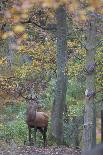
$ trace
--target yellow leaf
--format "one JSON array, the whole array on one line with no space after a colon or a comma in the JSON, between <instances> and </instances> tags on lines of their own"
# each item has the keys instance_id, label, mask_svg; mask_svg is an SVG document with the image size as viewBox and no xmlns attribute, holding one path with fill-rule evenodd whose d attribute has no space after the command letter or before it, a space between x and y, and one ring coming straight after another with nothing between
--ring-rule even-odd
<instances>
[{"instance_id":1,"label":"yellow leaf","mask_svg":"<svg viewBox=\"0 0 103 155\"><path fill-rule=\"evenodd\" d=\"M103 5L103 1L101 0L90 0L90 4L96 9Z\"/></svg>"},{"instance_id":2,"label":"yellow leaf","mask_svg":"<svg viewBox=\"0 0 103 155\"><path fill-rule=\"evenodd\" d=\"M59 4L55 1L51 0L46 0L41 2L43 2L43 7L52 7L56 8L58 5Z\"/></svg>"},{"instance_id":3,"label":"yellow leaf","mask_svg":"<svg viewBox=\"0 0 103 155\"><path fill-rule=\"evenodd\" d=\"M19 33L25 31L25 30L24 26L20 25L18 25L13 28L13 29L15 33Z\"/></svg>"},{"instance_id":4,"label":"yellow leaf","mask_svg":"<svg viewBox=\"0 0 103 155\"><path fill-rule=\"evenodd\" d=\"M19 16L17 15L16 15L12 17L12 19L15 23L19 21L20 19L20 14Z\"/></svg>"},{"instance_id":5,"label":"yellow leaf","mask_svg":"<svg viewBox=\"0 0 103 155\"><path fill-rule=\"evenodd\" d=\"M9 35L6 31L2 36L2 39L6 39Z\"/></svg>"},{"instance_id":6,"label":"yellow leaf","mask_svg":"<svg viewBox=\"0 0 103 155\"><path fill-rule=\"evenodd\" d=\"M28 37L28 35L26 33L22 35L22 39L27 39Z\"/></svg>"},{"instance_id":7,"label":"yellow leaf","mask_svg":"<svg viewBox=\"0 0 103 155\"><path fill-rule=\"evenodd\" d=\"M21 18L25 19L28 18L28 14L27 13L23 13L21 16Z\"/></svg>"},{"instance_id":8,"label":"yellow leaf","mask_svg":"<svg viewBox=\"0 0 103 155\"><path fill-rule=\"evenodd\" d=\"M15 7L13 7L9 10L11 14L13 14L17 13L17 8Z\"/></svg>"},{"instance_id":9,"label":"yellow leaf","mask_svg":"<svg viewBox=\"0 0 103 155\"><path fill-rule=\"evenodd\" d=\"M80 20L85 21L86 21L87 18L86 13L84 10L82 10L78 13L80 13Z\"/></svg>"},{"instance_id":10,"label":"yellow leaf","mask_svg":"<svg viewBox=\"0 0 103 155\"><path fill-rule=\"evenodd\" d=\"M0 61L0 65L5 63L6 62L6 58L1 58Z\"/></svg>"},{"instance_id":11,"label":"yellow leaf","mask_svg":"<svg viewBox=\"0 0 103 155\"><path fill-rule=\"evenodd\" d=\"M22 44L20 47L19 45L19 49L20 51L25 50L25 48Z\"/></svg>"},{"instance_id":12,"label":"yellow leaf","mask_svg":"<svg viewBox=\"0 0 103 155\"><path fill-rule=\"evenodd\" d=\"M78 9L78 5L79 5L77 1L76 0L72 0L72 2L69 6L69 10L72 12L74 12Z\"/></svg>"}]
</instances>

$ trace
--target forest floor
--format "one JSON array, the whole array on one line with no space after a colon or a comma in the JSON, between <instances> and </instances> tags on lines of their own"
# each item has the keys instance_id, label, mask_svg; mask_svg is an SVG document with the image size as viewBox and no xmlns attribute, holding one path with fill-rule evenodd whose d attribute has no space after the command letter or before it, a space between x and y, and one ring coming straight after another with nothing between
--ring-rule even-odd
<instances>
[{"instance_id":1,"label":"forest floor","mask_svg":"<svg viewBox=\"0 0 103 155\"><path fill-rule=\"evenodd\" d=\"M13 150L9 149L3 150L4 149L0 148L0 155L12 155L10 154L15 155L79 155L81 154L79 148L78 150L72 149L74 148L70 148L63 146L59 147L55 146L49 146L45 148L40 148L33 146L21 146L16 148Z\"/></svg>"},{"instance_id":2,"label":"forest floor","mask_svg":"<svg viewBox=\"0 0 103 155\"><path fill-rule=\"evenodd\" d=\"M81 153L80 149L76 149L67 147L65 146L61 146L59 147L54 145L52 146L47 146L46 148L33 146L24 145L22 146L17 146L14 142L11 146L9 143L9 145L3 141L1 139L0 141L0 155L80 155ZM97 141L99 144L100 140L100 136L101 138L100 131L100 120L97 120L97 124L98 124L96 132L97 134Z\"/></svg>"}]
</instances>

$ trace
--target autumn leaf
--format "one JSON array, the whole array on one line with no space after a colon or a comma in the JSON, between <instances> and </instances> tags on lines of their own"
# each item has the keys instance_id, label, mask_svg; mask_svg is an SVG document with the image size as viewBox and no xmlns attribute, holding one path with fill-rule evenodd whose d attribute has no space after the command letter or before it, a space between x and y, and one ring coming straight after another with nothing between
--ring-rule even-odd
<instances>
[{"instance_id":1,"label":"autumn leaf","mask_svg":"<svg viewBox=\"0 0 103 155\"><path fill-rule=\"evenodd\" d=\"M25 31L25 27L22 25L18 25L13 27L13 31L16 33L20 33L24 31Z\"/></svg>"},{"instance_id":2,"label":"autumn leaf","mask_svg":"<svg viewBox=\"0 0 103 155\"><path fill-rule=\"evenodd\" d=\"M22 36L23 41L24 40L28 38L28 34L24 33Z\"/></svg>"},{"instance_id":3,"label":"autumn leaf","mask_svg":"<svg viewBox=\"0 0 103 155\"><path fill-rule=\"evenodd\" d=\"M6 58L1 58L0 61L0 65L4 64L6 62Z\"/></svg>"},{"instance_id":4,"label":"autumn leaf","mask_svg":"<svg viewBox=\"0 0 103 155\"><path fill-rule=\"evenodd\" d=\"M79 12L80 20L85 21L87 20L86 12L83 10L82 10Z\"/></svg>"},{"instance_id":5,"label":"autumn leaf","mask_svg":"<svg viewBox=\"0 0 103 155\"><path fill-rule=\"evenodd\" d=\"M2 39L6 39L9 35L6 31L2 36Z\"/></svg>"},{"instance_id":6,"label":"autumn leaf","mask_svg":"<svg viewBox=\"0 0 103 155\"><path fill-rule=\"evenodd\" d=\"M103 1L99 0L90 0L90 2L91 6L92 6L96 9L100 7L102 4L103 6Z\"/></svg>"},{"instance_id":7,"label":"autumn leaf","mask_svg":"<svg viewBox=\"0 0 103 155\"><path fill-rule=\"evenodd\" d=\"M76 0L72 0L72 2L69 6L70 13L71 12L75 12L78 8L79 5L77 1Z\"/></svg>"}]
</instances>

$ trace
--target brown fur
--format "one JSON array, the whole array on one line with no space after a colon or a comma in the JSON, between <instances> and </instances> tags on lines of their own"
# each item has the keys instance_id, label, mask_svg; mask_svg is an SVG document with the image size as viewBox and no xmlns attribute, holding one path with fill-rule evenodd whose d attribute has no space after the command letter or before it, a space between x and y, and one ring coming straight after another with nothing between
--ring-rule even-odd
<instances>
[{"instance_id":1,"label":"brown fur","mask_svg":"<svg viewBox=\"0 0 103 155\"><path fill-rule=\"evenodd\" d=\"M37 127L47 127L48 125L48 115L43 112L36 112L36 114L35 123Z\"/></svg>"},{"instance_id":2,"label":"brown fur","mask_svg":"<svg viewBox=\"0 0 103 155\"><path fill-rule=\"evenodd\" d=\"M27 116L27 120L26 121L29 126L41 127L44 128L48 126L48 115L43 112L37 112L36 110L35 117L32 116L32 114ZM30 118L30 116L31 116L31 117Z\"/></svg>"}]
</instances>

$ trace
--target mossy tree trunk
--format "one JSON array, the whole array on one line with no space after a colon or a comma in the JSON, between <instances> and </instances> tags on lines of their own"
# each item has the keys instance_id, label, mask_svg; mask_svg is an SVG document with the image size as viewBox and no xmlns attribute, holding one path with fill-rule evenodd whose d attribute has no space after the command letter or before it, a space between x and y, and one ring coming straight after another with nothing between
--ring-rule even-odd
<instances>
[{"instance_id":1,"label":"mossy tree trunk","mask_svg":"<svg viewBox=\"0 0 103 155\"><path fill-rule=\"evenodd\" d=\"M88 29L87 40L86 47L87 51L86 56L86 83L85 100L85 106L84 117L84 121L83 138L83 150L87 150L90 149L95 146L96 142L96 116L94 100L95 94L95 62L96 44L96 19L94 15L91 15L88 22Z\"/></svg>"},{"instance_id":2,"label":"mossy tree trunk","mask_svg":"<svg viewBox=\"0 0 103 155\"><path fill-rule=\"evenodd\" d=\"M56 34L57 42L57 53L56 57L57 67L57 79L56 84L55 97L53 106L52 115L52 132L55 138L58 145L63 143L63 116L64 108L66 97L67 78L67 77L65 73L66 66L67 60L67 26L66 15L66 11L64 6L59 6L56 11L57 30Z\"/></svg>"}]
</instances>

